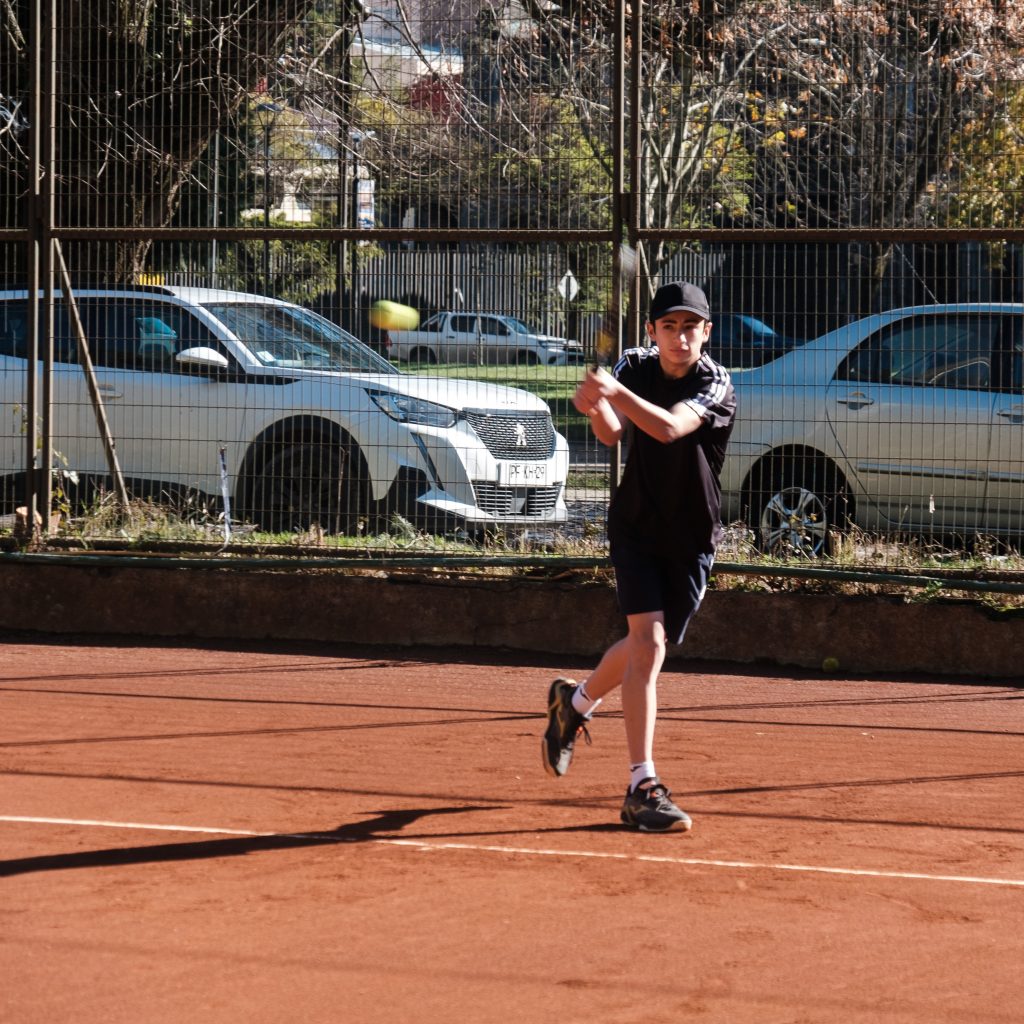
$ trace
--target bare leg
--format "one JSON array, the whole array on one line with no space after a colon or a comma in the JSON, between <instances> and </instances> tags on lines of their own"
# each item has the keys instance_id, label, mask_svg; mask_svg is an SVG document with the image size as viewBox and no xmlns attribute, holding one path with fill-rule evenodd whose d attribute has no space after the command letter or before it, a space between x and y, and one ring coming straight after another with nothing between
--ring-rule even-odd
<instances>
[{"instance_id":1,"label":"bare leg","mask_svg":"<svg viewBox=\"0 0 1024 1024\"><path fill-rule=\"evenodd\" d=\"M622 686L622 705L630 763L636 764L653 759L653 744L657 711L657 678L665 658L666 646L663 615L660 611L627 616L629 630L628 635L608 649L595 670L586 680L587 694L594 700L602 698L618 686Z\"/></svg>"},{"instance_id":2,"label":"bare leg","mask_svg":"<svg viewBox=\"0 0 1024 1024\"><path fill-rule=\"evenodd\" d=\"M657 711L657 681L666 653L666 645L663 614L658 612L628 616L629 632L627 638L629 656L622 684L622 706L630 763L635 764L653 760L653 748Z\"/></svg>"},{"instance_id":3,"label":"bare leg","mask_svg":"<svg viewBox=\"0 0 1024 1024\"><path fill-rule=\"evenodd\" d=\"M622 683L629 658L628 637L618 641L605 652L597 666L585 681L587 693L593 701L604 697Z\"/></svg>"}]
</instances>

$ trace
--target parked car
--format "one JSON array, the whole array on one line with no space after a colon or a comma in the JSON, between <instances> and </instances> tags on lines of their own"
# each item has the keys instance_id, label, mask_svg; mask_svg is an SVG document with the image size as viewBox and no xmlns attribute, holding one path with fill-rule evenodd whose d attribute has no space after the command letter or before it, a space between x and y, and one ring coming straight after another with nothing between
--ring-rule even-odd
<instances>
[{"instance_id":1,"label":"parked car","mask_svg":"<svg viewBox=\"0 0 1024 1024\"><path fill-rule=\"evenodd\" d=\"M978 536L1024 539L1024 304L960 304L904 308L866 317L807 343L762 366L732 375L738 396L738 415L722 474L724 516L749 523L761 548L772 553L816 556L830 551L838 534L852 524L866 531L944 538Z\"/></svg>"},{"instance_id":2,"label":"parked car","mask_svg":"<svg viewBox=\"0 0 1024 1024\"><path fill-rule=\"evenodd\" d=\"M583 350L580 342L540 333L516 317L472 312L439 312L428 319L416 330L388 331L385 338L385 347L390 358L420 364L459 362L479 364L510 363L524 365L556 365L579 364L583 362Z\"/></svg>"},{"instance_id":3,"label":"parked car","mask_svg":"<svg viewBox=\"0 0 1024 1024\"><path fill-rule=\"evenodd\" d=\"M133 493L151 496L188 494L216 501L221 494L219 451L225 449L233 511L271 530L305 528L317 522L330 529L347 529L368 516L397 512L416 523L484 528L564 522L568 446L554 429L547 404L526 391L480 382L405 375L349 333L302 307L258 295L196 288L148 287L79 291L76 296L122 472ZM64 465L85 480L108 478L106 458L64 303L57 302L52 392L55 444ZM10 498L25 460L23 421L27 362L27 291L1 291L0 296L0 400L3 406L3 492Z\"/></svg>"},{"instance_id":4,"label":"parked car","mask_svg":"<svg viewBox=\"0 0 1024 1024\"><path fill-rule=\"evenodd\" d=\"M782 336L766 323L750 315L742 314L716 313L712 317L713 327L709 348L709 352L716 361L729 368L744 368L757 366L776 358L800 344L797 339Z\"/></svg>"}]
</instances>

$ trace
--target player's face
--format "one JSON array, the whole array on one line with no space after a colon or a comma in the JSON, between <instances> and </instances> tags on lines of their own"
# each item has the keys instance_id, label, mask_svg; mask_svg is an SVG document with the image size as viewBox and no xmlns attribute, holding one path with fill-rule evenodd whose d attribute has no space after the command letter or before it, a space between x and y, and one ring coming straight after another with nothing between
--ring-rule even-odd
<instances>
[{"instance_id":1,"label":"player's face","mask_svg":"<svg viewBox=\"0 0 1024 1024\"><path fill-rule=\"evenodd\" d=\"M667 377L684 377L698 361L711 330L712 323L689 311L679 311L667 314L653 323L647 322L647 332L652 342L658 347L660 364Z\"/></svg>"}]
</instances>

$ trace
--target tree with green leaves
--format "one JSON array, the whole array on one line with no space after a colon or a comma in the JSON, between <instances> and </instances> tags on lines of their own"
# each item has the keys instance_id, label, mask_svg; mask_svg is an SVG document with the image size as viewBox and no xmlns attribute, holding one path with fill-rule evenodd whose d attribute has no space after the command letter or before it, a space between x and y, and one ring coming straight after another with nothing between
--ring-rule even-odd
<instances>
[{"instance_id":1,"label":"tree with green leaves","mask_svg":"<svg viewBox=\"0 0 1024 1024\"><path fill-rule=\"evenodd\" d=\"M958 139L969 125L998 116L1006 97L1003 82L1020 78L1023 68L1024 17L998 0L975 0L970 5L947 0L857 1L824 5L796 0L782 12L768 4L753 5L732 24L730 44L738 55L760 47L746 74L743 116L737 124L745 147L755 162L745 209L722 223L738 227L890 229L955 226L940 195L950 186ZM792 290L798 280L808 306L825 314L808 320L801 333L811 334L844 318L887 304L887 282L894 254L906 257L908 249L885 242L865 241L842 246L805 246L761 252L774 263L761 264L747 252L735 277L752 283L745 296L755 310L794 304Z\"/></svg>"},{"instance_id":2,"label":"tree with green leaves","mask_svg":"<svg viewBox=\"0 0 1024 1024\"><path fill-rule=\"evenodd\" d=\"M257 5L235 0L56 0L57 50L53 55L43 39L41 56L55 60L57 218L60 225L79 227L168 226L212 139L230 125L247 98L260 90L300 21L314 7L314 0L261 0ZM7 225L21 223L30 186L28 150L35 0L0 0L0 104L17 115L0 134L0 193ZM129 280L143 268L150 243L141 241L109 247L80 243L66 248L76 272ZM341 22L354 19L355 0L342 0L336 5Z\"/></svg>"},{"instance_id":3,"label":"tree with green leaves","mask_svg":"<svg viewBox=\"0 0 1024 1024\"><path fill-rule=\"evenodd\" d=\"M706 0L683 7L667 0L644 3L638 40L629 16L624 54L631 74L636 45L640 48L635 110L640 152L627 154L638 180L627 182L638 208L640 228L672 232L719 227L844 229L917 227L937 224L942 212L935 200L937 186L948 179L958 133L979 118L994 116L1003 102L1005 81L1019 80L1024 69L1024 15L998 0L899 0L794 1L783 8L760 0ZM541 30L531 37L498 37L490 46L502 58L499 99L502 111L522 111L534 89L555 90L584 137L609 188L614 150L609 109L614 72L614 4L561 0L559 4L526 3ZM823 289L815 303L837 315L868 308L879 295L893 250L889 244L865 244L820 249L805 246L797 263L782 251L759 250L779 266L739 259L734 278L770 283L737 299L756 309L772 308L771 278L803 279L816 269ZM649 280L661 273L677 246L655 241L645 248Z\"/></svg>"}]
</instances>

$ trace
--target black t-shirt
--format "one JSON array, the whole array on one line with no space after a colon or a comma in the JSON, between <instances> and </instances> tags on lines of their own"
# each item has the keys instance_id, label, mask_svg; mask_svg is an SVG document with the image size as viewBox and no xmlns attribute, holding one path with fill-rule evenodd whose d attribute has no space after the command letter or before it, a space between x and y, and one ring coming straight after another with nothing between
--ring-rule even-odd
<instances>
[{"instance_id":1,"label":"black t-shirt","mask_svg":"<svg viewBox=\"0 0 1024 1024\"><path fill-rule=\"evenodd\" d=\"M613 369L613 375L632 392L665 410L684 401L702 418L702 425L688 435L670 443L660 442L628 422L627 431L628 454L622 480L609 509L609 539L612 544L619 542L665 554L689 555L714 552L721 537L720 508L720 474L737 404L729 373L705 352L684 378L668 378L662 371L657 347L627 349Z\"/></svg>"}]
</instances>

